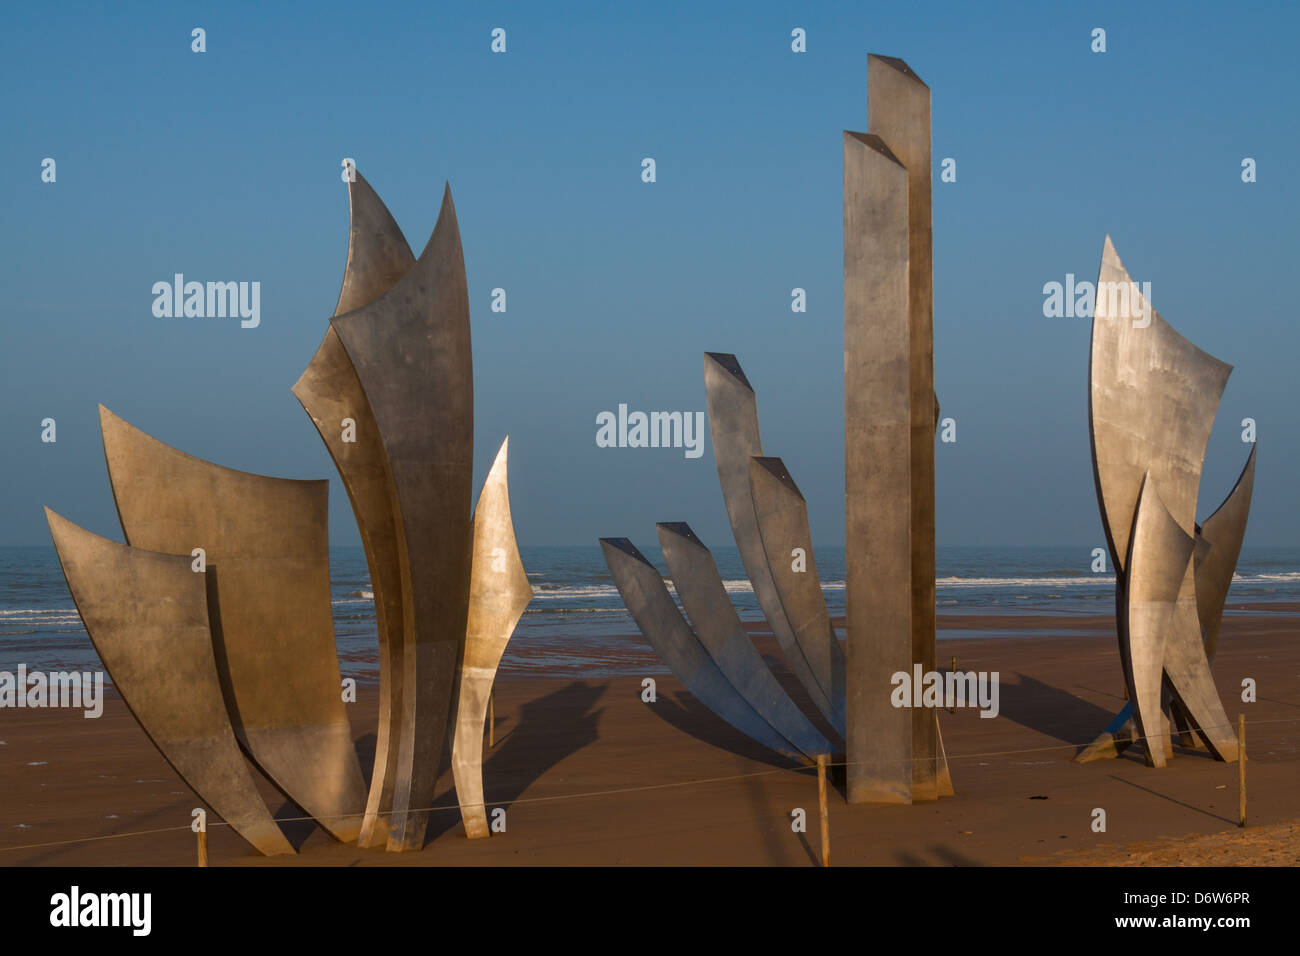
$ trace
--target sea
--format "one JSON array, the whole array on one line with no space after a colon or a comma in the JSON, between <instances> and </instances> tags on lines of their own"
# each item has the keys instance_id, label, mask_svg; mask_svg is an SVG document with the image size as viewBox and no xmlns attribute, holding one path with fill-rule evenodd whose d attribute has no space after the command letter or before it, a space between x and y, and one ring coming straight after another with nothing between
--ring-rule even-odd
<instances>
[{"instance_id":1,"label":"sea","mask_svg":"<svg viewBox=\"0 0 1300 956\"><path fill-rule=\"evenodd\" d=\"M525 548L520 551L535 593L510 642L500 670L513 676L608 677L663 672L625 609L596 544L590 546ZM1089 548L1010 548L952 547L937 550L937 602L939 614L1051 616L1051 628L1015 629L1015 635L1067 636L1088 631L1071 629L1071 620L1114 614L1114 575L1093 572ZM20 662L30 671L102 670L99 660L78 615L52 547L0 547L0 671L14 671ZM332 606L342 676L369 681L378 677L377 626L367 564L361 547L331 548ZM1240 558L1229 596L1229 614L1268 612L1269 604L1300 603L1300 548L1246 548ZM729 595L743 621L764 619L735 548L718 548L712 550ZM845 614L844 549L824 548L814 556L831 617ZM982 629L943 628L940 638L997 637L997 633ZM667 575L657 548L643 551Z\"/></svg>"}]
</instances>

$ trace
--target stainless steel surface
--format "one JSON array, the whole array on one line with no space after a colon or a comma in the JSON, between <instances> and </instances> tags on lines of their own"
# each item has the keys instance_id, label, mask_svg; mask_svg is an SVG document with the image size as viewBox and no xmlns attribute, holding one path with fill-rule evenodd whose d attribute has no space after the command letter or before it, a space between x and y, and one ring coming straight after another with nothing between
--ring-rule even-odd
<instances>
[{"instance_id":1,"label":"stainless steel surface","mask_svg":"<svg viewBox=\"0 0 1300 956\"><path fill-rule=\"evenodd\" d=\"M460 235L448 186L430 242L409 272L378 300L330 321L346 350L371 407L387 461L397 545L403 617L403 661L398 740L390 809L387 847L390 851L422 848L440 761L449 737L455 686L465 642L470 586L471 523L468 516L472 476L473 394L468 297Z\"/></svg>"},{"instance_id":2,"label":"stainless steel surface","mask_svg":"<svg viewBox=\"0 0 1300 956\"><path fill-rule=\"evenodd\" d=\"M891 706L892 674L910 671L913 658L913 520L912 516L911 311L909 305L908 172L879 137L846 131L843 136L846 521L846 696L847 802L909 803L912 799L913 731L910 710Z\"/></svg>"},{"instance_id":3,"label":"stainless steel surface","mask_svg":"<svg viewBox=\"0 0 1300 956\"><path fill-rule=\"evenodd\" d=\"M1110 295L1098 295L1094 311L1090 365L1090 419L1094 470L1103 520L1114 568L1123 570L1143 477L1149 470L1172 517L1189 536L1194 534L1197 495L1206 446L1215 415L1231 367L1193 345L1169 325L1140 295L1135 296L1145 316L1139 320L1133 316L1139 309L1130 306L1127 314L1112 314ZM1126 289L1135 288L1108 235L1105 241L1097 288L1104 289L1109 282ZM1148 312L1151 324L1146 327L1134 327L1145 321Z\"/></svg>"},{"instance_id":4,"label":"stainless steel surface","mask_svg":"<svg viewBox=\"0 0 1300 956\"><path fill-rule=\"evenodd\" d=\"M1219 632L1224 606L1240 553L1249 514L1255 473L1256 447L1252 446L1247 462L1232 490L1217 510L1200 525L1198 537L1208 547L1198 548L1194 561L1197 608L1207 659L1211 664L1216 654Z\"/></svg>"},{"instance_id":5,"label":"stainless steel surface","mask_svg":"<svg viewBox=\"0 0 1300 956\"><path fill-rule=\"evenodd\" d=\"M1148 763L1158 767L1165 765L1167 755L1161 741L1163 727L1161 705L1162 673L1166 643L1175 621L1175 606L1187 597L1182 586L1188 574L1194 546L1193 538L1181 529L1163 504L1154 481L1149 475L1140 493L1137 516L1131 535L1126 596L1126 616L1120 631L1122 658L1127 662L1126 681L1138 732L1145 742Z\"/></svg>"},{"instance_id":6,"label":"stainless steel surface","mask_svg":"<svg viewBox=\"0 0 1300 956\"><path fill-rule=\"evenodd\" d=\"M908 342L909 383L907 405L910 413L912 661L921 663L925 672L936 670L935 571L935 402L934 373L931 160L931 97L929 88L903 60L891 57L868 55L868 132L879 137L906 170L908 259L907 268L910 336ZM935 723L922 707L912 709L912 800L930 800L938 797L939 747Z\"/></svg>"},{"instance_id":7,"label":"stainless steel surface","mask_svg":"<svg viewBox=\"0 0 1300 956\"><path fill-rule=\"evenodd\" d=\"M403 642L403 620L400 564L387 461L377 423L352 363L332 326L328 328L315 356L292 390L314 423L335 464L349 496L367 558L378 626L380 677L380 699L375 759L367 803L358 841L362 847L386 843L389 821L379 808L391 806L399 736L395 731L394 716L401 713ZM346 269L335 314L339 315L373 302L400 280L416 261L407 242L383 202L359 172L349 185L350 235ZM353 441L344 441L343 420L353 420Z\"/></svg>"},{"instance_id":8,"label":"stainless steel surface","mask_svg":"<svg viewBox=\"0 0 1300 956\"><path fill-rule=\"evenodd\" d=\"M661 547L678 598L696 635L717 667L746 702L779 734L810 758L834 752L832 746L794 703L764 662L736 612L710 552L686 523L659 523L657 527Z\"/></svg>"},{"instance_id":9,"label":"stainless steel surface","mask_svg":"<svg viewBox=\"0 0 1300 956\"><path fill-rule=\"evenodd\" d=\"M792 671L821 711L828 716L831 712L830 701L804 651L795 638L795 630L779 597L763 546L756 516L749 475L749 458L762 454L755 392L734 354L705 352L704 374L711 441L723 496L735 542L757 600Z\"/></svg>"},{"instance_id":10,"label":"stainless steel surface","mask_svg":"<svg viewBox=\"0 0 1300 956\"><path fill-rule=\"evenodd\" d=\"M452 765L457 796L467 837L482 838L489 836L483 785L483 745L484 723L497 669L517 622L534 595L519 554L511 516L507 479L508 438L501 446L483 486L473 517L473 541L469 607L464 656L459 679L457 714L454 730Z\"/></svg>"},{"instance_id":11,"label":"stainless steel surface","mask_svg":"<svg viewBox=\"0 0 1300 956\"><path fill-rule=\"evenodd\" d=\"M665 664L699 702L743 733L772 750L804 764L808 762L798 748L780 734L747 702L716 665L703 644L677 609L657 569L625 538L601 538L600 542L607 565L625 603L641 631Z\"/></svg>"},{"instance_id":12,"label":"stainless steel surface","mask_svg":"<svg viewBox=\"0 0 1300 956\"><path fill-rule=\"evenodd\" d=\"M365 786L341 693L341 679L334 636L328 560L327 482L280 479L228 469L184 453L144 433L100 405L105 454L118 513L130 546L188 558L195 547L206 552L208 604L217 666L235 733L257 765L294 801L340 841L356 840L365 803Z\"/></svg>"},{"instance_id":13,"label":"stainless steel surface","mask_svg":"<svg viewBox=\"0 0 1300 956\"><path fill-rule=\"evenodd\" d=\"M265 856L294 852L263 802L231 727L214 656L206 591L206 574L191 570L191 558L125 546L88 532L47 508L46 515L67 583L92 643L119 693L146 734L181 777L215 813Z\"/></svg>"},{"instance_id":14,"label":"stainless steel surface","mask_svg":"<svg viewBox=\"0 0 1300 956\"><path fill-rule=\"evenodd\" d=\"M1217 623L1228 584L1236 559L1245 520L1240 497L1212 528L1222 545L1218 559L1212 559L1215 544L1197 530L1195 514L1204 455L1213 421L1231 367L1195 347L1175 331L1140 294L1107 236L1097 286L1090 361L1090 434L1099 505L1117 577L1121 654L1138 733L1147 739L1149 759L1160 766L1169 726L1160 704L1168 707L1183 739L1194 729L1218 759L1235 760L1236 744L1210 673L1206 621ZM1109 731L1079 756L1081 760L1117 752L1123 744ZM1159 674L1169 695L1160 700ZM1205 569L1203 582L1198 580L1197 565Z\"/></svg>"},{"instance_id":15,"label":"stainless steel surface","mask_svg":"<svg viewBox=\"0 0 1300 956\"><path fill-rule=\"evenodd\" d=\"M794 639L808 663L820 693L814 700L840 737L845 734L845 664L843 651L831 625L814 557L806 502L780 458L755 457L750 459L749 474L753 502L767 564L786 616L794 628ZM805 570L795 570L794 549L803 550Z\"/></svg>"}]
</instances>

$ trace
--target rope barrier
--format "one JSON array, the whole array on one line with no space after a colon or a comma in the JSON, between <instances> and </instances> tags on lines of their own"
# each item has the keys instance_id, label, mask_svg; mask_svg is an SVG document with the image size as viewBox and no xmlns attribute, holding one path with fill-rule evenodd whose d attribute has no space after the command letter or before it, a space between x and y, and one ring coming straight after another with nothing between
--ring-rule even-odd
<instances>
[{"instance_id":1,"label":"rope barrier","mask_svg":"<svg viewBox=\"0 0 1300 956\"><path fill-rule=\"evenodd\" d=\"M776 768L748 773L603 790L535 797L521 797L507 802L512 806L621 795L625 794L729 782L788 773L811 774L817 771L816 765ZM191 825L176 826L48 842L0 847L0 852L44 848L177 831L191 830ZM1094 741L1087 744L1066 743L1042 747L997 751L945 755L948 760L1020 755L1086 747ZM458 802L396 812L409 813L460 810ZM1300 716L1251 721L1252 726L1300 721ZM320 818L309 816L276 818L276 823L315 822ZM852 762L826 760L824 767L850 767ZM207 827L230 826L227 822L219 820L207 823ZM1128 738L1130 744L1144 742L1147 738L1136 736ZM1286 737L1278 737L1263 742L1284 741ZM1254 748L1257 752L1261 742L1255 738ZM1251 758L1254 763L1260 761L1257 755ZM916 763L926 758L915 758L911 762ZM1193 733L1201 728L1190 728Z\"/></svg>"}]
</instances>

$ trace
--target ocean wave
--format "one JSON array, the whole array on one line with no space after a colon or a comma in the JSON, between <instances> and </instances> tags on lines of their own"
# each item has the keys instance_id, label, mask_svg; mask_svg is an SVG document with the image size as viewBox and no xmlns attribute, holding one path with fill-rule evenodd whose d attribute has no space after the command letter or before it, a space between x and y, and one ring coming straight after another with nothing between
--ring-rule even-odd
<instances>
[{"instance_id":1,"label":"ocean wave","mask_svg":"<svg viewBox=\"0 0 1300 956\"><path fill-rule=\"evenodd\" d=\"M1084 587L1114 585L1115 581L1114 575L1097 574L1084 577L1045 577L1028 576L1006 577L945 577L936 579L936 586L943 588L1051 587L1056 588Z\"/></svg>"},{"instance_id":2,"label":"ocean wave","mask_svg":"<svg viewBox=\"0 0 1300 956\"><path fill-rule=\"evenodd\" d=\"M1262 572L1245 574L1235 573L1233 577L1233 583L1289 583L1300 582L1300 572L1278 572L1268 573Z\"/></svg>"},{"instance_id":3,"label":"ocean wave","mask_svg":"<svg viewBox=\"0 0 1300 956\"><path fill-rule=\"evenodd\" d=\"M0 617L21 616L60 615L77 615L75 608L53 608L51 609L16 609L0 610Z\"/></svg>"}]
</instances>

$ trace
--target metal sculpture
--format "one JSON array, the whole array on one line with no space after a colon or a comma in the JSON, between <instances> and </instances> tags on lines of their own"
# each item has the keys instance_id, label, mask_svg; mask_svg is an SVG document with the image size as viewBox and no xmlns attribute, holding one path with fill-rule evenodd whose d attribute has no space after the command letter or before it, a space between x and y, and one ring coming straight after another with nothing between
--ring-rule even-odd
<instances>
[{"instance_id":1,"label":"metal sculpture","mask_svg":"<svg viewBox=\"0 0 1300 956\"><path fill-rule=\"evenodd\" d=\"M824 674L819 678L795 635L796 630L781 600L763 544L750 483L750 459L762 455L755 391L734 354L705 352L704 375L710 432L716 467L733 536L759 605L791 669L817 707L829 720L833 710ZM842 721L835 729L843 734Z\"/></svg>"},{"instance_id":2,"label":"metal sculpture","mask_svg":"<svg viewBox=\"0 0 1300 956\"><path fill-rule=\"evenodd\" d=\"M440 760L452 713L453 692L465 641L469 593L470 523L468 513L472 477L473 397L468 300L463 255L449 186L431 239L412 269L377 301L330 320L348 354L370 406L387 462L399 562L403 619L403 663L395 762L386 763L393 801L378 812L389 815L387 847L391 850L422 848Z\"/></svg>"},{"instance_id":3,"label":"metal sculpture","mask_svg":"<svg viewBox=\"0 0 1300 956\"><path fill-rule=\"evenodd\" d=\"M233 470L191 456L147 435L100 405L101 430L113 494L126 542L132 547L188 557L196 547L204 550L215 656L236 734L258 766L294 801L340 841L356 840L365 803L365 786L340 689L341 679L334 637L328 561L327 482L279 479Z\"/></svg>"},{"instance_id":4,"label":"metal sculpture","mask_svg":"<svg viewBox=\"0 0 1300 956\"><path fill-rule=\"evenodd\" d=\"M844 656L830 620L816 567L806 502L780 458L752 457L749 464L751 495L768 567L783 609L795 630L794 638L816 681L819 695L814 699L841 738L845 730Z\"/></svg>"},{"instance_id":5,"label":"metal sculpture","mask_svg":"<svg viewBox=\"0 0 1300 956\"><path fill-rule=\"evenodd\" d=\"M127 706L161 754L194 791L243 838L265 855L293 854L293 849L262 800L231 728L210 634L206 573L192 570L191 557L159 553L110 541L83 529L47 508L45 513L69 589L99 657Z\"/></svg>"},{"instance_id":6,"label":"metal sculpture","mask_svg":"<svg viewBox=\"0 0 1300 956\"><path fill-rule=\"evenodd\" d=\"M1255 451L1252 447L1247 463L1229 495L1216 511L1197 529L1194 559L1197 613L1201 628L1208 664L1212 665L1215 657L1222 614L1244 537L1253 487ZM1099 736L1074 759L1081 763L1114 757L1134 743L1139 736L1133 720L1133 706L1130 700ZM1201 746L1190 721L1176 700L1166 700L1179 733L1181 745L1190 748Z\"/></svg>"},{"instance_id":7,"label":"metal sculpture","mask_svg":"<svg viewBox=\"0 0 1300 956\"><path fill-rule=\"evenodd\" d=\"M167 681L162 703L136 715L190 784L264 853L291 852L272 822L274 840L245 792L248 768L225 744L239 742L265 774L335 837L398 850L422 847L442 755L449 749L467 835L486 836L481 740L486 703L506 644L532 594L519 555L510 514L503 443L470 521L473 403L468 300L462 249L449 186L430 240L417 261L383 202L359 173L350 184L351 225L347 265L335 314L316 355L293 389L315 424L348 490L371 572L380 646L380 716L376 758L368 797L342 699L330 604L325 481L288 481L240 472L191 457L137 430L101 406L101 423L112 487L129 548L103 541L94 548L121 548L123 567L185 567L201 553L207 570L183 581L164 569L147 582L89 573L77 557L92 547L51 516L52 531L82 615L105 660L120 660L132 698L150 703L158 695L135 674L140 654L159 654L158 668L179 664L194 692L202 725L175 711L182 682ZM212 753L217 774L202 771L187 733ZM152 611L136 593L147 583L164 610ZM203 634L211 680L193 638ZM139 615L144 636L133 639L128 623Z\"/></svg>"},{"instance_id":8,"label":"metal sculpture","mask_svg":"<svg viewBox=\"0 0 1300 956\"><path fill-rule=\"evenodd\" d=\"M831 624L813 558L806 502L780 459L762 457L754 389L732 353L705 353L705 381L715 460L733 534L756 597L791 668L813 702L846 743L849 803L925 801L953 793L936 713L892 706L893 674L936 669L934 447L939 408L934 388L929 89L902 60L868 56L869 133L844 132L844 223L847 648L842 648ZM666 639L646 629L667 623L633 614L656 648Z\"/></svg>"},{"instance_id":9,"label":"metal sculpture","mask_svg":"<svg viewBox=\"0 0 1300 956\"><path fill-rule=\"evenodd\" d=\"M1194 569L1198 618L1202 629L1207 660L1212 664L1217 651L1219 633L1224 607L1244 538L1252 498L1256 457L1253 445L1247 461L1233 488L1222 504L1198 527Z\"/></svg>"},{"instance_id":10,"label":"metal sculpture","mask_svg":"<svg viewBox=\"0 0 1300 956\"><path fill-rule=\"evenodd\" d=\"M1117 581L1117 618L1122 664L1131 705L1076 759L1082 762L1116 754L1136 737L1146 741L1147 762L1160 767L1172 752L1166 740L1171 717L1185 740L1194 731L1217 759L1235 761L1238 748L1210 672L1223 606L1244 535L1254 471L1253 451L1232 494L1207 522L1211 533L1196 524L1195 513L1204 456L1214 416L1231 368L1180 336L1141 295L1106 236L1097 286L1090 363L1090 417L1092 450L1099 506Z\"/></svg>"},{"instance_id":11,"label":"metal sculpture","mask_svg":"<svg viewBox=\"0 0 1300 956\"><path fill-rule=\"evenodd\" d=\"M806 756L830 755L834 748L797 707L765 664L732 605L711 553L686 523L660 523L657 527L661 547L678 598L696 634L718 668L751 707L776 731Z\"/></svg>"},{"instance_id":12,"label":"metal sculpture","mask_svg":"<svg viewBox=\"0 0 1300 956\"><path fill-rule=\"evenodd\" d=\"M832 735L844 733L844 656L829 620L813 557L805 503L778 459L761 459L755 392L734 354L705 352L705 381L717 471L737 545L757 596L787 662L818 711L826 718ZM659 523L659 539L677 592L695 630L682 619L662 583L648 583L659 574L626 539L601 539L606 561L640 630L675 674L711 709L764 745L802 762L836 751L827 736L811 722L767 668L731 604L711 555L685 523ZM775 487L752 477L756 462L778 464L783 476ZM809 573L788 576L793 548L803 549Z\"/></svg>"},{"instance_id":13,"label":"metal sculpture","mask_svg":"<svg viewBox=\"0 0 1300 956\"><path fill-rule=\"evenodd\" d=\"M897 58L868 55L868 133L844 132L844 269L845 347L847 706L848 799L849 803L926 801L951 792L936 717L921 708L900 711L889 705L889 675L917 664L928 674L936 665L935 576L935 436L939 403L934 389L930 90L906 64Z\"/></svg>"},{"instance_id":14,"label":"metal sculpture","mask_svg":"<svg viewBox=\"0 0 1300 956\"><path fill-rule=\"evenodd\" d=\"M358 376L333 326L329 327L319 349L292 390L316 426L347 490L367 558L378 627L380 676L380 698L374 769L358 842L364 848L388 842L388 819L379 809L392 806L393 775L389 768L396 766L400 734L395 731L394 715L401 713L404 620L398 538L394 518L388 463L375 419ZM342 315L375 301L409 272L416 259L390 212L359 171L349 186L351 228L345 273L335 315Z\"/></svg>"},{"instance_id":15,"label":"metal sculpture","mask_svg":"<svg viewBox=\"0 0 1300 956\"><path fill-rule=\"evenodd\" d=\"M805 764L809 763L799 748L772 727L735 687L714 661L699 638L677 609L657 570L627 538L601 538L600 542L607 566L629 611L664 663L699 701L735 728L769 749Z\"/></svg>"},{"instance_id":16,"label":"metal sculpture","mask_svg":"<svg viewBox=\"0 0 1300 956\"><path fill-rule=\"evenodd\" d=\"M913 625L911 488L910 321L908 271L907 170L879 137L845 131L844 136L844 218L846 533L847 700L848 792L850 802L909 802L911 793L912 729L910 711L892 707L887 692L891 674L911 670Z\"/></svg>"},{"instance_id":17,"label":"metal sculpture","mask_svg":"<svg viewBox=\"0 0 1300 956\"><path fill-rule=\"evenodd\" d=\"M501 446L486 479L473 515L473 544L469 607L463 664L460 669L452 757L454 781L463 822L468 838L481 838L489 835L483 792L482 765L484 723L497 669L513 630L533 595L519 554L511 518L507 480L508 438Z\"/></svg>"}]
</instances>

